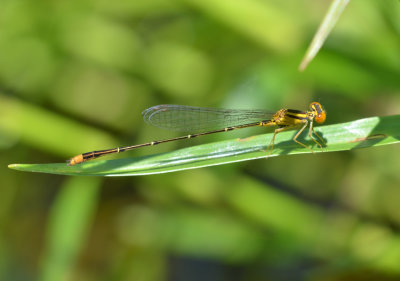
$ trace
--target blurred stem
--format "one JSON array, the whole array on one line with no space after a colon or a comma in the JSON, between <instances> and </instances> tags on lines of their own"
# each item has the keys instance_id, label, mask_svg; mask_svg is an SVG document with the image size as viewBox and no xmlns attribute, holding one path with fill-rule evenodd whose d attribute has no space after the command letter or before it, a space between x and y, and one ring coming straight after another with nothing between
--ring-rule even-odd
<instances>
[{"instance_id":1,"label":"blurred stem","mask_svg":"<svg viewBox=\"0 0 400 281\"><path fill-rule=\"evenodd\" d=\"M312 41L299 67L299 71L304 71L307 66L316 55L322 46L328 36L337 22L340 16L350 0L333 0L333 1L326 15Z\"/></svg>"},{"instance_id":2,"label":"blurred stem","mask_svg":"<svg viewBox=\"0 0 400 281\"><path fill-rule=\"evenodd\" d=\"M101 181L99 178L87 177L75 177L67 181L55 201L49 217L47 236L45 250L43 255L39 280L43 281L68 280L74 280L73 276L69 276L74 272L74 267L77 262L80 253L86 242L97 204L97 197Z\"/></svg>"}]
</instances>

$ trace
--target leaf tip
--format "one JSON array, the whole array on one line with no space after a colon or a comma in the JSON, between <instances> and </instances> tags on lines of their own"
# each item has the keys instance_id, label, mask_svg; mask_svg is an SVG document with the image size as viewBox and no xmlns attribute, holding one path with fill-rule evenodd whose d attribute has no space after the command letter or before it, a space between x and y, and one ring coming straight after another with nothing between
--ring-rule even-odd
<instances>
[{"instance_id":1,"label":"leaf tip","mask_svg":"<svg viewBox=\"0 0 400 281\"><path fill-rule=\"evenodd\" d=\"M21 166L21 164L9 164L8 167L10 169L19 170L19 169Z\"/></svg>"}]
</instances>

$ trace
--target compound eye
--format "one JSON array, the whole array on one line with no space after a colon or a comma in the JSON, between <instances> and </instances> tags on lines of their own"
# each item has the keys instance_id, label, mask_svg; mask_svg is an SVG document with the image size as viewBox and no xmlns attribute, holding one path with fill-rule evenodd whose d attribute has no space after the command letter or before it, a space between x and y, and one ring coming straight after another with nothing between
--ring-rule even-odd
<instances>
[{"instance_id":1,"label":"compound eye","mask_svg":"<svg viewBox=\"0 0 400 281\"><path fill-rule=\"evenodd\" d=\"M324 123L326 119L326 113L324 112L320 112L320 114L319 112L315 118L315 121L318 123Z\"/></svg>"},{"instance_id":2,"label":"compound eye","mask_svg":"<svg viewBox=\"0 0 400 281\"><path fill-rule=\"evenodd\" d=\"M310 105L310 111L311 111L317 114L316 115L314 119L316 123L321 123L325 122L326 118L326 112L322 106L319 102L312 102Z\"/></svg>"}]
</instances>

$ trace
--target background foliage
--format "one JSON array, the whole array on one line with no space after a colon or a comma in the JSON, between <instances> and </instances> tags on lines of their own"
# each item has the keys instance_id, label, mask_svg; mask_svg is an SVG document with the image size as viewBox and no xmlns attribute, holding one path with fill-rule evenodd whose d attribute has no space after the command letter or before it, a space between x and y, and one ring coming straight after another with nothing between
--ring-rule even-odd
<instances>
[{"instance_id":1,"label":"background foliage","mask_svg":"<svg viewBox=\"0 0 400 281\"><path fill-rule=\"evenodd\" d=\"M50 1L0 1L0 147L1 151L0 242L0 280L337 280L395 280L400 278L400 262L399 147L395 145L347 152L286 156L169 174L129 178L68 177L17 172L7 169L7 164L61 162L81 152L177 136L143 124L139 114L143 109L159 103L170 103L217 107L278 109L282 107L305 109L312 100L319 100L328 110L328 125L371 116L398 114L400 110L400 6L398 1L354 1L350 3L321 51L303 74L297 71L301 59L328 6L329 1L227 0L194 0ZM133 151L130 155L141 156L238 136L244 137L266 132L259 128Z\"/></svg>"}]
</instances>

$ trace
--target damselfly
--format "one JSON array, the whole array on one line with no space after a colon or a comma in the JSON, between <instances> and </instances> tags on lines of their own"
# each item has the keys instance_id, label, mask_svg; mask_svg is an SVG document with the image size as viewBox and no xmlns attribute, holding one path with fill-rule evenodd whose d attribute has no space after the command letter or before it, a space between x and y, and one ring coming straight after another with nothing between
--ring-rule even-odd
<instances>
[{"instance_id":1,"label":"damselfly","mask_svg":"<svg viewBox=\"0 0 400 281\"><path fill-rule=\"evenodd\" d=\"M322 150L322 144L325 144L324 140L314 131L314 121L317 123L323 123L326 118L326 112L320 103L316 102L312 102L307 111L303 111L290 109L282 109L274 113L269 112L262 110L253 110L223 109L175 105L158 105L145 110L142 113L144 121L157 127L181 131L204 131L174 138L153 141L146 143L103 150L89 152L78 155L68 160L68 165L74 165L106 155L123 152L141 147L157 145L163 143L179 140L195 138L200 136L246 128L259 126L263 127L276 126L272 139L266 150L272 152L274 147L275 138L278 133L298 127L301 127L292 140L313 152L312 148L299 141L298 138L305 128L309 125L309 130L308 135ZM319 141L312 136L312 132L318 137Z\"/></svg>"}]
</instances>

